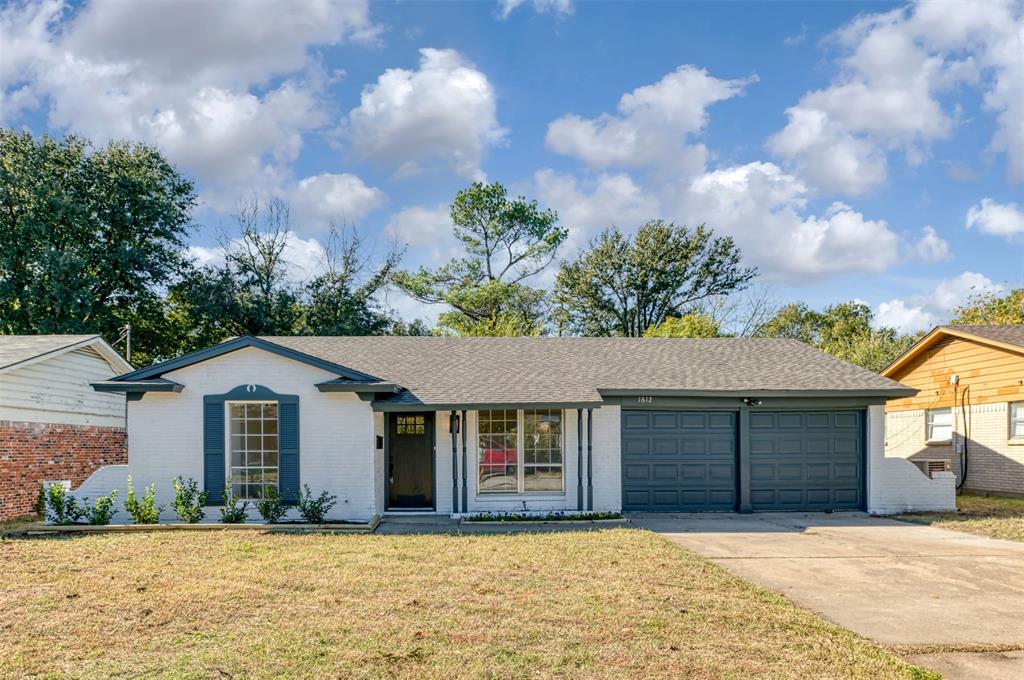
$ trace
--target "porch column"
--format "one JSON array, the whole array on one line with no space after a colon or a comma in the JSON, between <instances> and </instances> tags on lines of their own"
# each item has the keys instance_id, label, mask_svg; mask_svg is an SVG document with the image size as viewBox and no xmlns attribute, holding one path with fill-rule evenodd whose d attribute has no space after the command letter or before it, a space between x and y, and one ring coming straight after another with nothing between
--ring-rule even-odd
<instances>
[{"instance_id":1,"label":"porch column","mask_svg":"<svg viewBox=\"0 0 1024 680\"><path fill-rule=\"evenodd\" d=\"M577 510L581 511L584 509L583 502L583 455L582 451L583 433L583 413L582 409L577 409L577 471L578 475L577 496Z\"/></svg>"},{"instance_id":2,"label":"porch column","mask_svg":"<svg viewBox=\"0 0 1024 680\"><path fill-rule=\"evenodd\" d=\"M462 450L462 504L463 512L468 512L468 489L467 480L468 476L467 453L467 434L468 424L467 411L463 410L461 416Z\"/></svg>"},{"instance_id":3,"label":"porch column","mask_svg":"<svg viewBox=\"0 0 1024 680\"><path fill-rule=\"evenodd\" d=\"M457 441L459 422L458 424L457 413L454 409L450 411L450 426L452 449L452 476L453 490L452 495L453 511L454 515L459 513L458 491L458 469L457 446Z\"/></svg>"},{"instance_id":4,"label":"porch column","mask_svg":"<svg viewBox=\"0 0 1024 680\"><path fill-rule=\"evenodd\" d=\"M592 448L592 434L593 430L592 421L593 408L588 408L587 411L587 510L593 510L593 501Z\"/></svg>"}]
</instances>

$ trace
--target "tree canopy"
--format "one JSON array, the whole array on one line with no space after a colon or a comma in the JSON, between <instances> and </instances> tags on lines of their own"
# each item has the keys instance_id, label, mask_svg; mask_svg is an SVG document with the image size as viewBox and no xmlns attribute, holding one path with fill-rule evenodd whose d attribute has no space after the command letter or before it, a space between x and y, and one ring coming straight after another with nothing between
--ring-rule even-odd
<instances>
[{"instance_id":1,"label":"tree canopy","mask_svg":"<svg viewBox=\"0 0 1024 680\"><path fill-rule=\"evenodd\" d=\"M1010 291L1006 296L993 293L972 296L965 305L958 307L955 311L955 316L951 323L961 324L1015 325L1024 324L1024 287Z\"/></svg>"},{"instance_id":2,"label":"tree canopy","mask_svg":"<svg viewBox=\"0 0 1024 680\"><path fill-rule=\"evenodd\" d=\"M659 325L649 327L643 337L654 338L711 338L720 337L721 333L720 325L714 318L699 312L691 312L679 317L668 317Z\"/></svg>"},{"instance_id":3,"label":"tree canopy","mask_svg":"<svg viewBox=\"0 0 1024 680\"><path fill-rule=\"evenodd\" d=\"M744 289L757 275L756 269L741 266L742 253L730 237L716 237L710 228L700 225L693 229L659 220L643 224L632 238L615 227L606 230L573 261L563 263L556 279L554 297L556 308L555 321L561 333L603 336L642 336L650 327L660 325L669 317L678 317L696 309L702 301Z\"/></svg>"},{"instance_id":4,"label":"tree canopy","mask_svg":"<svg viewBox=\"0 0 1024 680\"><path fill-rule=\"evenodd\" d=\"M486 184L477 182L456 194L450 213L455 237L462 243L466 253L433 270L422 267L417 272L397 272L394 277L395 284L416 300L430 304L446 304L452 309L439 315L439 325L462 335L530 335L540 333L545 325L545 294L523 283L549 266L568 232L559 226L557 212L543 209L535 202L524 197L510 198L501 183Z\"/></svg>"}]
</instances>

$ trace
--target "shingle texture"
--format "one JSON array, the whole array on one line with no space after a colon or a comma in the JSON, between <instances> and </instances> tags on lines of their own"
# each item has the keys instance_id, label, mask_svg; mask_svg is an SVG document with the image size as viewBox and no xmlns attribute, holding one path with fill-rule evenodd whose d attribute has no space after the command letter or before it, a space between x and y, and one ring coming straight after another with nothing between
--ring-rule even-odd
<instances>
[{"instance_id":1,"label":"shingle texture","mask_svg":"<svg viewBox=\"0 0 1024 680\"><path fill-rule=\"evenodd\" d=\"M1024 325L951 325L942 327L942 328L969 334L996 341L1020 346L1024 348Z\"/></svg>"},{"instance_id":2,"label":"shingle texture","mask_svg":"<svg viewBox=\"0 0 1024 680\"><path fill-rule=\"evenodd\" d=\"M94 335L0 335L0 369L79 343L98 337Z\"/></svg>"},{"instance_id":3,"label":"shingle texture","mask_svg":"<svg viewBox=\"0 0 1024 680\"><path fill-rule=\"evenodd\" d=\"M908 389L898 383L825 354L797 341L779 339L513 338L414 337L277 337L263 339L400 385L407 391L394 398L411 403L433 404L574 403L601 401L600 390L623 390L679 392L844 392L886 395Z\"/></svg>"}]
</instances>

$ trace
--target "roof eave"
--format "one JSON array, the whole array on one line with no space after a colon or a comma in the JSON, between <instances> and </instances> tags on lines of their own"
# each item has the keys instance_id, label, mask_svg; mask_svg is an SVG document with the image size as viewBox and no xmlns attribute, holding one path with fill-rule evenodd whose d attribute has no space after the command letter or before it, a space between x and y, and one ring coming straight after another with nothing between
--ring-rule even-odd
<instances>
[{"instance_id":1,"label":"roof eave","mask_svg":"<svg viewBox=\"0 0 1024 680\"><path fill-rule=\"evenodd\" d=\"M892 379L892 376L943 337L954 337L998 348L1018 354L1024 354L1024 347L974 334L964 331L942 326L934 328L881 371L880 375Z\"/></svg>"},{"instance_id":2,"label":"roof eave","mask_svg":"<svg viewBox=\"0 0 1024 680\"><path fill-rule=\"evenodd\" d=\"M894 399L916 395L919 390L904 386L889 388L849 389L795 389L791 390L769 389L725 390L652 389L635 389L597 388L602 396L667 396L690 397L729 397L740 398L744 397L777 398L791 397L796 398L828 398L857 397L874 398L881 397Z\"/></svg>"},{"instance_id":3,"label":"roof eave","mask_svg":"<svg viewBox=\"0 0 1024 680\"><path fill-rule=\"evenodd\" d=\"M315 384L317 390L323 393L365 393L396 394L402 391L400 386L394 383L386 382L361 382L337 380L330 380Z\"/></svg>"},{"instance_id":4,"label":"roof eave","mask_svg":"<svg viewBox=\"0 0 1024 680\"><path fill-rule=\"evenodd\" d=\"M604 401L579 401L495 402L458 402L452 403L392 402L385 400L375 400L371 404L374 411L383 412L447 411L470 410L505 409L518 409L522 408L531 409L578 409L599 408L604 405Z\"/></svg>"},{"instance_id":5,"label":"roof eave","mask_svg":"<svg viewBox=\"0 0 1024 680\"><path fill-rule=\"evenodd\" d=\"M93 382L91 385L95 391L105 393L140 394L150 392L179 393L185 388L182 384L163 379L124 381L114 380Z\"/></svg>"}]
</instances>

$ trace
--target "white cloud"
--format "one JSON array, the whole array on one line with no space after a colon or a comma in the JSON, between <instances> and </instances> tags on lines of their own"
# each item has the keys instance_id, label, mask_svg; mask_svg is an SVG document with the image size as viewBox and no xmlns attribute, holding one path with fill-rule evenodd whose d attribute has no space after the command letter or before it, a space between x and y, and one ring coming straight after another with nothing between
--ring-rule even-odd
<instances>
[{"instance_id":1,"label":"white cloud","mask_svg":"<svg viewBox=\"0 0 1024 680\"><path fill-rule=\"evenodd\" d=\"M966 271L954 278L939 281L930 291L911 295L905 299L896 298L879 304L875 311L875 323L879 326L886 326L896 328L902 332L909 333L925 330L948 321L956 307L963 305L972 297L979 294L1000 292L1003 288L980 273Z\"/></svg>"},{"instance_id":2,"label":"white cloud","mask_svg":"<svg viewBox=\"0 0 1024 680\"><path fill-rule=\"evenodd\" d=\"M922 230L922 236L913 244L913 254L918 258L926 262L936 262L946 260L950 258L950 250L948 242L941 237L933 227L929 226L925 226Z\"/></svg>"},{"instance_id":3,"label":"white cloud","mask_svg":"<svg viewBox=\"0 0 1024 680\"><path fill-rule=\"evenodd\" d=\"M539 201L544 205L557 211L562 225L569 229L569 239L564 247L568 252L582 246L598 231L609 226L617 226L628 231L648 220L658 218L661 214L659 201L640 187L626 174L601 174L595 179L582 184L572 175L561 174L549 169L544 169L535 173L533 179Z\"/></svg>"},{"instance_id":4,"label":"white cloud","mask_svg":"<svg viewBox=\"0 0 1024 680\"><path fill-rule=\"evenodd\" d=\"M355 224L370 212L382 206L388 201L383 191L366 185L359 177L348 173L338 174L325 173L305 178L298 182L288 195L293 218L297 226L304 228L322 228L332 220L336 220L341 224Z\"/></svg>"},{"instance_id":5,"label":"white cloud","mask_svg":"<svg viewBox=\"0 0 1024 680\"><path fill-rule=\"evenodd\" d=\"M108 139L129 138L157 144L171 160L201 180L213 204L232 201L240 190L275 189L285 178L302 145L302 134L326 123L322 103L325 81L311 52L313 46L372 39L378 29L369 20L366 3L330 0L263 2L257 11L241 0L189 4L187 8L169 0L133 3L110 0L96 0L75 11L53 2L10 5L0 12L0 41L5 47L0 83L6 115L46 105L50 126L76 132L100 142ZM17 45L14 59L6 58L8 44Z\"/></svg>"},{"instance_id":6,"label":"white cloud","mask_svg":"<svg viewBox=\"0 0 1024 680\"><path fill-rule=\"evenodd\" d=\"M287 266L287 278L291 283L300 284L326 272L327 254L322 244L315 238L304 239L291 230L285 233L288 239L283 258ZM221 246L210 247L194 245L187 249L188 254L198 266L222 266L225 260L225 249ZM234 239L229 246L238 244L240 240Z\"/></svg>"},{"instance_id":7,"label":"white cloud","mask_svg":"<svg viewBox=\"0 0 1024 680\"><path fill-rule=\"evenodd\" d=\"M990 198L983 198L980 204L971 207L966 216L966 225L967 229L976 228L982 232L1010 239L1014 237L1024 235L1024 212L1014 203L1003 204L997 203Z\"/></svg>"},{"instance_id":8,"label":"white cloud","mask_svg":"<svg viewBox=\"0 0 1024 680\"><path fill-rule=\"evenodd\" d=\"M485 147L503 142L507 131L499 126L496 116L496 96L487 76L455 50L425 48L420 50L420 64L417 70L395 68L385 71L375 83L363 89L359 106L349 113L348 132L356 154L374 161L398 166L400 176L420 171L423 163L439 160L450 165L461 177L482 178L480 167Z\"/></svg>"},{"instance_id":9,"label":"white cloud","mask_svg":"<svg viewBox=\"0 0 1024 680\"><path fill-rule=\"evenodd\" d=\"M707 151L702 144L689 144L690 137L701 132L707 124L707 106L740 95L745 86L757 79L723 80L710 76L706 70L685 64L652 85L643 86L623 95L619 101L616 114L603 114L595 118L584 118L574 114L566 115L549 123L545 144L552 151L577 158L593 167L622 166L670 165L675 172L700 172L704 166Z\"/></svg>"},{"instance_id":10,"label":"white cloud","mask_svg":"<svg viewBox=\"0 0 1024 680\"><path fill-rule=\"evenodd\" d=\"M889 229L885 220L871 220L847 205L837 202L820 216L805 213L809 189L796 178L770 163L756 162L713 171L695 179L685 192L680 193L677 210L684 221L692 224L705 222L716 230L734 237L748 261L761 267L766 274L791 280L853 272L882 272L898 260L901 238Z\"/></svg>"},{"instance_id":11,"label":"white cloud","mask_svg":"<svg viewBox=\"0 0 1024 680\"><path fill-rule=\"evenodd\" d=\"M510 14L516 9L524 5L528 2L538 14L553 14L561 16L568 16L573 14L575 10L574 4L572 0L499 0L499 15L501 19L507 19Z\"/></svg>"},{"instance_id":12,"label":"white cloud","mask_svg":"<svg viewBox=\"0 0 1024 680\"><path fill-rule=\"evenodd\" d=\"M806 93L796 105L787 110L788 124L768 141L771 151L791 163L802 179L825 191L857 195L885 181L887 157L891 151L902 151L909 164L916 165L926 158L931 141L948 137L957 123L957 114L944 109L941 96L959 83L979 86L985 106L996 113L999 126L991 147L1008 154L1010 178L1024 180L1024 67L1024 52L1020 46L1024 15L1009 2L968 3L933 0L885 13L860 17L835 33L834 42L845 51L838 75L828 87Z\"/></svg>"},{"instance_id":13,"label":"white cloud","mask_svg":"<svg viewBox=\"0 0 1024 680\"><path fill-rule=\"evenodd\" d=\"M439 264L459 255L463 252L453 234L453 225L448 204L440 204L434 207L412 206L404 209L392 215L385 227L385 234L391 239L408 246L407 258L420 264Z\"/></svg>"}]
</instances>

